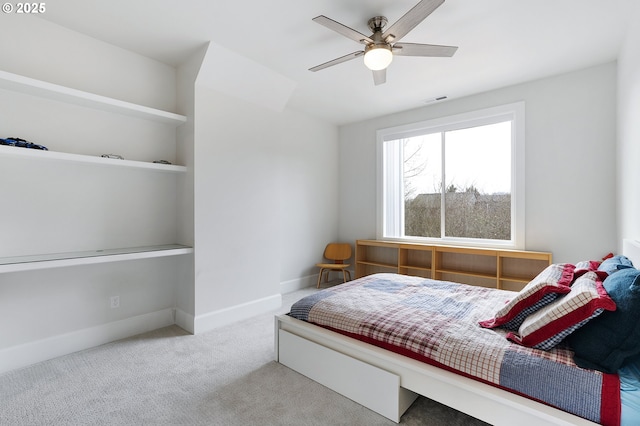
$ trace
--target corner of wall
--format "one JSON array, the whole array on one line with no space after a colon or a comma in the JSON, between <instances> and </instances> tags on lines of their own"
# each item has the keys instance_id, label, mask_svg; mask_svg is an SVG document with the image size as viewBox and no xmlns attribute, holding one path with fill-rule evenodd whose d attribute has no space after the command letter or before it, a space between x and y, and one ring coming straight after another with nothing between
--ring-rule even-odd
<instances>
[{"instance_id":1,"label":"corner of wall","mask_svg":"<svg viewBox=\"0 0 640 426\"><path fill-rule=\"evenodd\" d=\"M178 228L178 242L195 248L195 234L194 209L195 197L194 193L195 181L195 96L195 82L199 73L206 50L206 44L199 51L194 54L185 62L178 67L176 76L177 96L177 106L179 111L187 117L187 122L177 129L176 138L176 156L179 163L187 167L187 174L179 181L180 189L177 194L178 216L180 218ZM194 332L195 295L195 282L194 257L192 254L182 275L183 281L177 284L175 297L176 303L176 323L182 328L192 333Z\"/></svg>"},{"instance_id":2,"label":"corner of wall","mask_svg":"<svg viewBox=\"0 0 640 426\"><path fill-rule=\"evenodd\" d=\"M640 240L640 225L637 219L640 214L640 197L634 194L640 193L640 170L637 166L636 160L640 157L640 146L637 142L640 138L640 124L637 119L640 112L640 53L640 28L633 24L640 18L640 3L636 3L633 15L629 17L630 25L618 59L618 113L616 185L616 209L617 213L619 250L622 250L622 240L626 238Z\"/></svg>"},{"instance_id":3,"label":"corner of wall","mask_svg":"<svg viewBox=\"0 0 640 426\"><path fill-rule=\"evenodd\" d=\"M271 296L245 303L196 316L194 322L194 334L198 334L204 332L226 325L246 319L257 315L266 313L278 309L282 304L282 297L279 293Z\"/></svg>"}]
</instances>

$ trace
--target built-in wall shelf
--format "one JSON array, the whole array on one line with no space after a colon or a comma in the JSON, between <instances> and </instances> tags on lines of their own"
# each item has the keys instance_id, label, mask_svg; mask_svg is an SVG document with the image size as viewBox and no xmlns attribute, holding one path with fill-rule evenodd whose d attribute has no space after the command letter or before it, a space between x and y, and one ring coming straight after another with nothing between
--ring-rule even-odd
<instances>
[{"instance_id":1,"label":"built-in wall shelf","mask_svg":"<svg viewBox=\"0 0 640 426\"><path fill-rule=\"evenodd\" d=\"M82 163L102 166L128 168L134 168L154 171L176 173L184 173L188 169L184 166L138 161L114 159L94 156L75 154L44 150L17 147L4 145L0 145L0 155L7 156L22 157L37 160L45 160L53 162L59 162Z\"/></svg>"},{"instance_id":2,"label":"built-in wall shelf","mask_svg":"<svg viewBox=\"0 0 640 426\"><path fill-rule=\"evenodd\" d=\"M79 252L58 253L24 256L8 257L0 258L0 273L16 272L60 267L64 267L131 260L170 256L175 256L193 253L193 248L188 246L176 244L166 245L137 247L113 249L83 251Z\"/></svg>"},{"instance_id":3,"label":"built-in wall shelf","mask_svg":"<svg viewBox=\"0 0 640 426\"><path fill-rule=\"evenodd\" d=\"M144 119L177 126L186 122L186 117L182 115L99 95L15 74L0 70L0 88L76 105L93 108L105 111L113 112Z\"/></svg>"},{"instance_id":4,"label":"built-in wall shelf","mask_svg":"<svg viewBox=\"0 0 640 426\"><path fill-rule=\"evenodd\" d=\"M385 272L404 274L494 288L518 291L552 262L552 253L518 250L509 250L435 245L377 240L357 240L356 245L356 277Z\"/></svg>"}]
</instances>

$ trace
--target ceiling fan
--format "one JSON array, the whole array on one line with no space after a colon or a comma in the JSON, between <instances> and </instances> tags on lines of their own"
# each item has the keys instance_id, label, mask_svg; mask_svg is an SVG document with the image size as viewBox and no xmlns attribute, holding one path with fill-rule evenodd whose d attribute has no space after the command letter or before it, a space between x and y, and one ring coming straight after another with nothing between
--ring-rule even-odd
<instances>
[{"instance_id":1,"label":"ceiling fan","mask_svg":"<svg viewBox=\"0 0 640 426\"><path fill-rule=\"evenodd\" d=\"M311 68L309 70L314 72L363 56L365 65L372 70L375 85L386 83L386 70L395 55L401 56L452 57L458 47L425 44L407 43L399 43L397 42L414 28L442 4L446 0L422 0L386 30L384 29L388 22L387 18L383 16L377 16L370 19L368 25L372 32L372 36L367 36L355 30L325 16L321 15L312 20L355 41L365 45L364 50L357 51Z\"/></svg>"}]
</instances>

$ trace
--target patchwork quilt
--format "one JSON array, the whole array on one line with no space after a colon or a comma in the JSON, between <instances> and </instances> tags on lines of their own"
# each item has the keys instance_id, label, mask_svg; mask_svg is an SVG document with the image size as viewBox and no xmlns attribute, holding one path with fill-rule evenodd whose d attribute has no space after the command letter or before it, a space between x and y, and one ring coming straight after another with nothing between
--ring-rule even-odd
<instances>
[{"instance_id":1,"label":"patchwork quilt","mask_svg":"<svg viewBox=\"0 0 640 426\"><path fill-rule=\"evenodd\" d=\"M318 325L378 346L536 400L603 425L618 425L620 420L620 384L618 376L579 368L574 364L572 351L562 344L548 352L521 346L508 340L506 330L481 328L478 322L491 316L517 293L512 292L395 274L375 274L323 290L300 300L292 306L289 316Z\"/></svg>"}]
</instances>

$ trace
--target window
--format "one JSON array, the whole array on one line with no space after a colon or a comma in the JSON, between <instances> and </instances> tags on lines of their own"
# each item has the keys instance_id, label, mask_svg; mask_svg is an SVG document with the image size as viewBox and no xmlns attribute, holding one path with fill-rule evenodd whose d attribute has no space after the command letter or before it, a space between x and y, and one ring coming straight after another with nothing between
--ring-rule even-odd
<instances>
[{"instance_id":1,"label":"window","mask_svg":"<svg viewBox=\"0 0 640 426\"><path fill-rule=\"evenodd\" d=\"M378 131L378 238L406 239L445 243L520 248L524 248L524 103L517 103L454 116Z\"/></svg>"}]
</instances>

